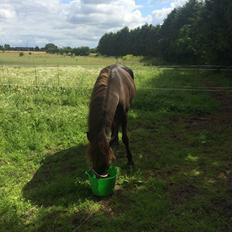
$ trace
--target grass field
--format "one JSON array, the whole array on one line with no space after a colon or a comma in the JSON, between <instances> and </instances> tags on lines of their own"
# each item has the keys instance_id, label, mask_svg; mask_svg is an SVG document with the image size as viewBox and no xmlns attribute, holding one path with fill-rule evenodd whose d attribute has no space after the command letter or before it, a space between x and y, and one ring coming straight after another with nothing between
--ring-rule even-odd
<instances>
[{"instance_id":1,"label":"grass field","mask_svg":"<svg viewBox=\"0 0 232 232\"><path fill-rule=\"evenodd\" d=\"M185 232L202 231L232 231L232 174L231 170L232 160L231 152L232 127L231 123L232 111L231 106L232 92L217 87L232 87L232 81L230 72L220 72L146 67L136 62L130 65L135 71L137 94L129 115L129 135L136 165L135 171L129 173L123 167L126 162L124 147L120 144L115 164L121 167L121 173L113 196L101 199L92 195L84 172L88 167L85 154L87 142L86 136L87 124L88 104L92 86L101 68L114 61L110 58L93 57L89 58L82 57L79 64L69 63L68 57L57 63L57 56L44 55L46 62L37 63L36 67L30 63L29 58L10 54L0 54L0 61L0 151L0 231L97 231L101 232L116 231L181 231ZM184 88L189 90L183 91L171 90Z\"/></svg>"},{"instance_id":2,"label":"grass field","mask_svg":"<svg viewBox=\"0 0 232 232\"><path fill-rule=\"evenodd\" d=\"M13 51L11 52L0 52L0 65L13 65L17 66L24 65L30 66L34 65L39 66L56 66L60 65L64 66L77 65L92 65L90 66L103 64L105 65L109 65L116 62L117 60L121 60L123 59L125 63L129 64L134 63L132 64L138 63L140 59L139 57L125 56L124 58L104 57L97 57L93 55L87 57L79 56L68 56L62 55L48 54L44 52L23 52L23 56L18 55L21 53L18 51Z\"/></svg>"}]
</instances>

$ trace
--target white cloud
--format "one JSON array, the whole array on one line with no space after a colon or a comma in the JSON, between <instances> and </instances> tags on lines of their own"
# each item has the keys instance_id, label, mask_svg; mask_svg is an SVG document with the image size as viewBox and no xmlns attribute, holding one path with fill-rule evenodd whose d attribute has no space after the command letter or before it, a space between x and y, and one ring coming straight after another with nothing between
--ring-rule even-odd
<instances>
[{"instance_id":1,"label":"white cloud","mask_svg":"<svg viewBox=\"0 0 232 232\"><path fill-rule=\"evenodd\" d=\"M167 16L173 9L172 7L167 7L169 8L163 8L158 10L154 10L152 13L153 19L153 23L156 24L160 24Z\"/></svg>"},{"instance_id":2,"label":"white cloud","mask_svg":"<svg viewBox=\"0 0 232 232\"><path fill-rule=\"evenodd\" d=\"M126 26L133 28L141 25L147 22L151 22L151 17L147 16L147 17L142 16L138 5L136 5L135 0L100 0L96 1L92 0L73 0L68 3L63 3L59 0L51 0L47 1L37 0L1 0L0 5L0 44L7 43L17 46L33 46L37 45L42 46L46 43L51 42L55 43L60 46L79 46L83 45L90 46L96 46L99 38L107 31L114 31Z\"/></svg>"},{"instance_id":3,"label":"white cloud","mask_svg":"<svg viewBox=\"0 0 232 232\"><path fill-rule=\"evenodd\" d=\"M120 28L123 26L128 26L132 28L139 25L143 24L146 20L146 18L142 16L141 12L138 10L138 6L136 5L134 0L120 0L108 1L100 0L97 4L90 0L82 0L84 1L77 0L79 1L74 1L70 4L67 17L68 21L69 22L76 25L92 25L96 26L101 29L101 28L112 29Z\"/></svg>"},{"instance_id":4,"label":"white cloud","mask_svg":"<svg viewBox=\"0 0 232 232\"><path fill-rule=\"evenodd\" d=\"M167 7L152 11L152 23L156 25L157 24L161 24L163 21L171 11L175 8L183 6L188 0L171 0L170 3L171 4Z\"/></svg>"},{"instance_id":5,"label":"white cloud","mask_svg":"<svg viewBox=\"0 0 232 232\"><path fill-rule=\"evenodd\" d=\"M171 3L171 7L174 8L176 8L184 5L188 0L173 0Z\"/></svg>"},{"instance_id":6,"label":"white cloud","mask_svg":"<svg viewBox=\"0 0 232 232\"><path fill-rule=\"evenodd\" d=\"M14 10L11 6L12 5L6 4L1 4L0 13L0 22L8 20L14 18L16 16L16 12Z\"/></svg>"}]
</instances>

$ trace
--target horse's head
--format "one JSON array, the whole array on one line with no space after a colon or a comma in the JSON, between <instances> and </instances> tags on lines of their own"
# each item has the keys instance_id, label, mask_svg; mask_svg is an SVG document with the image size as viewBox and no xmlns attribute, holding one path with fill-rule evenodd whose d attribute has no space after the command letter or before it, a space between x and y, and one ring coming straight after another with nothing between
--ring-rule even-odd
<instances>
[{"instance_id":1,"label":"horse's head","mask_svg":"<svg viewBox=\"0 0 232 232\"><path fill-rule=\"evenodd\" d=\"M88 154L89 157L92 163L92 167L95 172L101 176L102 176L107 174L107 171L112 160L115 159L114 153L113 152L110 146L104 131L103 131L96 136L91 135L88 131L87 134L87 136L89 141Z\"/></svg>"}]
</instances>

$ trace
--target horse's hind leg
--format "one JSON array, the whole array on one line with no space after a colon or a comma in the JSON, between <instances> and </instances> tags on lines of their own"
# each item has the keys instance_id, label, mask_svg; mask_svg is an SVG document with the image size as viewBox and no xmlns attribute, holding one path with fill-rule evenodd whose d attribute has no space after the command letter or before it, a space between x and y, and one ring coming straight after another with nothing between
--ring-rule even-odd
<instances>
[{"instance_id":1,"label":"horse's hind leg","mask_svg":"<svg viewBox=\"0 0 232 232\"><path fill-rule=\"evenodd\" d=\"M122 140L125 145L126 149L127 156L128 162L128 166L133 166L134 164L131 152L129 146L129 139L127 135L127 113L124 113L122 119Z\"/></svg>"}]
</instances>

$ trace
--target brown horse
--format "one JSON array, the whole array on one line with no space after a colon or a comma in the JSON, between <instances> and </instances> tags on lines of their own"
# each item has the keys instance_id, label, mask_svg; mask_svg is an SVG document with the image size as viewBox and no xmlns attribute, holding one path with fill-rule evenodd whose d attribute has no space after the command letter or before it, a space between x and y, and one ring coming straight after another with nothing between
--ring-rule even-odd
<instances>
[{"instance_id":1,"label":"brown horse","mask_svg":"<svg viewBox=\"0 0 232 232\"><path fill-rule=\"evenodd\" d=\"M98 177L102 177L107 176L107 170L111 162L115 157L111 147L113 144L118 143L118 132L120 125L122 128L122 140L126 148L127 157L129 166L134 165L129 146L129 140L127 134L127 113L135 93L134 75L132 70L125 66L119 65L111 65L101 70L93 89L89 108L88 129L87 135L89 142L89 147L88 152L90 159L92 162L92 167Z\"/></svg>"}]
</instances>

